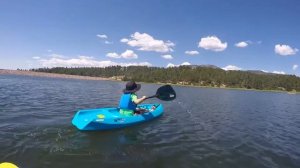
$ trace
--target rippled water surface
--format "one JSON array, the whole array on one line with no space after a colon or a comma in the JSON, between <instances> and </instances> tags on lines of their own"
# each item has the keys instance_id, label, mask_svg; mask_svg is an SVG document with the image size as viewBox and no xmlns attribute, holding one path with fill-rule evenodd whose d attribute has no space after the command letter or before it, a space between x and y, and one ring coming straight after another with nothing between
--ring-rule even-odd
<instances>
[{"instance_id":1,"label":"rippled water surface","mask_svg":"<svg viewBox=\"0 0 300 168\"><path fill-rule=\"evenodd\" d=\"M271 168L282 167L300 167L300 95L292 95L281 93L198 88L186 87L174 87L178 96L176 100L171 102L164 102L154 99L147 101L151 103L159 102L164 104L165 112L163 116L150 122L123 129L101 132L81 132L71 125L72 117L78 109L102 107L117 106L120 94L124 86L124 82L98 81L90 81L70 79L61 79L0 75L0 163L6 161L12 162L23 168L63 168L67 167L78 168L87 167L91 168L108 167L140 167L144 168L157 167L171 167L220 168L247 167L256 168L267 167ZM138 95L152 95L160 85L144 84Z\"/></svg>"}]
</instances>

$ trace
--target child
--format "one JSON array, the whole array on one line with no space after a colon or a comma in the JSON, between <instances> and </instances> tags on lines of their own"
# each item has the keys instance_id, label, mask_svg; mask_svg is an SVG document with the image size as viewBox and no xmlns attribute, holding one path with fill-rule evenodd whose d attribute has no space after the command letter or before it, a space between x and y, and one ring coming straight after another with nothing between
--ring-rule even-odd
<instances>
[{"instance_id":1,"label":"child","mask_svg":"<svg viewBox=\"0 0 300 168\"><path fill-rule=\"evenodd\" d=\"M141 98L137 98L137 95L135 94L139 89L140 91L141 85L139 84L137 84L133 81L129 81L128 83L127 81L126 87L123 91L123 95L121 96L119 105L120 111L120 113L124 115L133 116L135 113L140 114L140 111L137 110L137 104L139 104L146 100L146 96L144 96Z\"/></svg>"}]
</instances>

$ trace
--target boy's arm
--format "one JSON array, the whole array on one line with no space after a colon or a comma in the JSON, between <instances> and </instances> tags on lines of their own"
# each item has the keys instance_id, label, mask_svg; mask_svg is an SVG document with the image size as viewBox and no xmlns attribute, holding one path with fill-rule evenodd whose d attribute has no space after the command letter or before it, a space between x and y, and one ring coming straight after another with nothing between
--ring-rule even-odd
<instances>
[{"instance_id":1,"label":"boy's arm","mask_svg":"<svg viewBox=\"0 0 300 168\"><path fill-rule=\"evenodd\" d=\"M132 101L136 104L139 104L143 102L146 98L146 96L142 96L144 97L137 99L137 98Z\"/></svg>"}]
</instances>

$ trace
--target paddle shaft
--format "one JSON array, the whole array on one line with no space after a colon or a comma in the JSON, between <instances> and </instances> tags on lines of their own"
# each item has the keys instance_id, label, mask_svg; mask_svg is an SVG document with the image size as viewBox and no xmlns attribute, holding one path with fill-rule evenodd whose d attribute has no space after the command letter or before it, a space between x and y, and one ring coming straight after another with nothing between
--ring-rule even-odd
<instances>
[{"instance_id":1,"label":"paddle shaft","mask_svg":"<svg viewBox=\"0 0 300 168\"><path fill-rule=\"evenodd\" d=\"M147 97L146 96L145 101L146 99L155 98L159 95L156 94L155 95Z\"/></svg>"}]
</instances>

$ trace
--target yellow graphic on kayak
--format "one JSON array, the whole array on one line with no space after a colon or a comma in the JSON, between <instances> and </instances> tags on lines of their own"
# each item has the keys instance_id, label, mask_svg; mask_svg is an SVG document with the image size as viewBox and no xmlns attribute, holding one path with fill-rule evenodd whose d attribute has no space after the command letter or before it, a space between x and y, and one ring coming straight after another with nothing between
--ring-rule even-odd
<instances>
[{"instance_id":1,"label":"yellow graphic on kayak","mask_svg":"<svg viewBox=\"0 0 300 168\"><path fill-rule=\"evenodd\" d=\"M106 118L105 117L105 115L101 114L100 114L96 116L99 118L102 119Z\"/></svg>"},{"instance_id":2,"label":"yellow graphic on kayak","mask_svg":"<svg viewBox=\"0 0 300 168\"><path fill-rule=\"evenodd\" d=\"M5 163L0 163L0 168L18 168L15 164L7 162L3 162Z\"/></svg>"}]
</instances>

